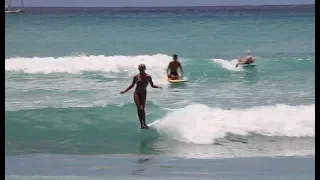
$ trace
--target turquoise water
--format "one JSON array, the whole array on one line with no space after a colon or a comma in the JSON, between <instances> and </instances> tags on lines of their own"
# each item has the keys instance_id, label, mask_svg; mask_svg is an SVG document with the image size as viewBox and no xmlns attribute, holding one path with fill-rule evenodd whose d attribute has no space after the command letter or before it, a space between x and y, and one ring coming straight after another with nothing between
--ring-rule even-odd
<instances>
[{"instance_id":1,"label":"turquoise water","mask_svg":"<svg viewBox=\"0 0 320 180\"><path fill-rule=\"evenodd\" d=\"M24 173L20 172L14 164L21 157L34 159L40 154L53 155L63 159L85 157L95 161L96 156L116 157L112 161L128 166L128 157L149 156L166 159L183 158L188 164L190 159L197 159L205 164L216 159L233 158L253 158L247 164L254 163L256 157L293 156L307 156L308 163L313 163L315 136L315 66L315 20L313 7L298 7L273 8L261 7L225 8L173 8L85 10L81 9L47 10L31 9L22 14L6 15L5 63L6 157L10 166L6 164L6 178L26 178ZM133 89L124 95L118 93L131 83L132 76L138 73L137 68L139 63L144 63L155 84L163 86L162 90L149 88L146 111L147 115L147 123L158 121L149 131L140 131L134 103L132 97ZM188 83L180 84L169 84L164 77L166 68L174 53L179 55ZM234 67L238 56L244 56L250 47L253 56L259 56L255 67ZM36 175L37 164L29 168L27 176ZM55 175L58 179L66 175L57 170ZM184 167L182 171L189 172L191 167ZM149 166L156 168L157 163L150 163ZM124 178L135 177L129 173ZM312 175L308 174L304 179L309 179Z\"/></svg>"}]
</instances>

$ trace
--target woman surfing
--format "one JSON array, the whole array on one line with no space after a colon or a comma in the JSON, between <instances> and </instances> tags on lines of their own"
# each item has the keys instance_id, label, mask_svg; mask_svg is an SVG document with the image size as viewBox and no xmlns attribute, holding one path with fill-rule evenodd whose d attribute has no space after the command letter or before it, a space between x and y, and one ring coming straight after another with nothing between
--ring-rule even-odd
<instances>
[{"instance_id":1,"label":"woman surfing","mask_svg":"<svg viewBox=\"0 0 320 180\"><path fill-rule=\"evenodd\" d=\"M146 67L144 64L140 64L138 67L140 73L134 76L131 85L125 90L120 92L120 94L124 94L125 93L134 87L135 83L136 84L136 88L133 94L133 96L137 109L139 119L140 123L141 129L145 129L149 127L146 125L145 116L145 107L147 92L147 87L149 82L152 88L158 88L162 89L162 87L153 84L152 77L148 74L145 71Z\"/></svg>"}]
</instances>

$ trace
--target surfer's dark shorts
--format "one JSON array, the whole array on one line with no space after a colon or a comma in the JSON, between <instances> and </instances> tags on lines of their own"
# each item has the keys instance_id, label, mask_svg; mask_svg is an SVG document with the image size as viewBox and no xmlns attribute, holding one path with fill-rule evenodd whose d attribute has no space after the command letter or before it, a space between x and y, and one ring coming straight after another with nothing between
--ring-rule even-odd
<instances>
[{"instance_id":1,"label":"surfer's dark shorts","mask_svg":"<svg viewBox=\"0 0 320 180\"><path fill-rule=\"evenodd\" d=\"M180 75L176 72L170 72L170 75L174 76L178 76Z\"/></svg>"}]
</instances>

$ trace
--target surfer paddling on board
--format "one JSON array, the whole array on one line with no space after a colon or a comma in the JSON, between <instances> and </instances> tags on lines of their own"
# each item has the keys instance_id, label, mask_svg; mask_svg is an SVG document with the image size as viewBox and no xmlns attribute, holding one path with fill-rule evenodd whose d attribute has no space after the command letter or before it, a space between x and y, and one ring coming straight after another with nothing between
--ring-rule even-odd
<instances>
[{"instance_id":1,"label":"surfer paddling on board","mask_svg":"<svg viewBox=\"0 0 320 180\"><path fill-rule=\"evenodd\" d=\"M145 107L147 92L147 87L149 82L152 88L158 88L162 89L162 87L154 85L151 76L145 72L146 67L144 64L140 64L138 67L140 73L134 76L131 85L125 90L120 92L120 94L124 94L125 93L134 87L135 83L137 85L133 94L133 98L135 102L137 109L139 119L140 123L141 129L145 129L149 127L146 125L145 116Z\"/></svg>"},{"instance_id":2,"label":"surfer paddling on board","mask_svg":"<svg viewBox=\"0 0 320 180\"><path fill-rule=\"evenodd\" d=\"M238 60L238 62L235 67L238 67L240 63L241 64L250 64L255 62L256 61L256 57L253 57L249 54L251 54L250 48L247 53L247 57L243 58L239 57L237 58Z\"/></svg>"},{"instance_id":3,"label":"surfer paddling on board","mask_svg":"<svg viewBox=\"0 0 320 180\"><path fill-rule=\"evenodd\" d=\"M178 56L175 54L171 57L173 57L173 61L170 62L167 69L167 75L169 79L175 80L180 78L183 77L183 70L181 64L178 60ZM180 68L181 74L181 76L179 76L178 72L178 68ZM170 69L170 73L169 75L169 71Z\"/></svg>"}]
</instances>

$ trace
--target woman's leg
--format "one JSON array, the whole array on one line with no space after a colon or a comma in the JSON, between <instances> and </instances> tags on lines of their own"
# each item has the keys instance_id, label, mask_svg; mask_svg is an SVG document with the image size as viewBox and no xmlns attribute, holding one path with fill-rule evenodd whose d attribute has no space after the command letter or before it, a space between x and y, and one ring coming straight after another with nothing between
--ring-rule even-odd
<instances>
[{"instance_id":1,"label":"woman's leg","mask_svg":"<svg viewBox=\"0 0 320 180\"><path fill-rule=\"evenodd\" d=\"M139 96L140 101L139 99L140 103L141 107L142 105L141 109L142 107L141 115L142 113L142 120L144 127L148 127L147 126L145 118L145 111L146 97L146 93L142 94Z\"/></svg>"},{"instance_id":2,"label":"woman's leg","mask_svg":"<svg viewBox=\"0 0 320 180\"><path fill-rule=\"evenodd\" d=\"M143 113L144 111L141 104L139 96L137 93L134 93L133 95L134 99L137 109L138 116L139 118L141 128L145 127L144 126L143 119Z\"/></svg>"}]
</instances>

